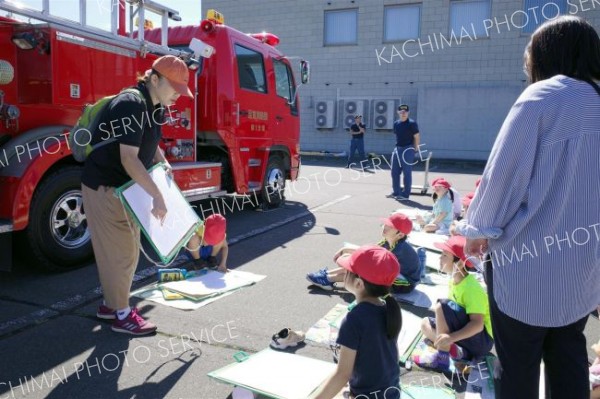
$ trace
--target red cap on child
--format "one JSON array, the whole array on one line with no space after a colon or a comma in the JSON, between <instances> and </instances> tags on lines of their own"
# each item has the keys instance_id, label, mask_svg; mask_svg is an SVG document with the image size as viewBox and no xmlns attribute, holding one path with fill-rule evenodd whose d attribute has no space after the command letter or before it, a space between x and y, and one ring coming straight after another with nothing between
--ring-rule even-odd
<instances>
[{"instance_id":1,"label":"red cap on child","mask_svg":"<svg viewBox=\"0 0 600 399\"><path fill-rule=\"evenodd\" d=\"M475 193L473 192L471 192L467 194L462 199L462 204L467 207L470 206L471 202L474 197Z\"/></svg>"},{"instance_id":2,"label":"red cap on child","mask_svg":"<svg viewBox=\"0 0 600 399\"><path fill-rule=\"evenodd\" d=\"M443 178L437 178L432 181L432 187L438 186L442 186L447 189L450 189L451 187L450 183L448 182Z\"/></svg>"},{"instance_id":3,"label":"red cap on child","mask_svg":"<svg viewBox=\"0 0 600 399\"><path fill-rule=\"evenodd\" d=\"M380 246L374 245L369 245L358 248L349 256L338 257L337 264L371 283L376 285L387 286L391 286L400 272L400 265L395 255L388 250Z\"/></svg>"},{"instance_id":4,"label":"red cap on child","mask_svg":"<svg viewBox=\"0 0 600 399\"><path fill-rule=\"evenodd\" d=\"M437 242L433 245L440 250L449 252L453 255L459 258L469 267L475 267L468 259L464 252L464 248L466 243L466 237L458 235L454 235L449 238L446 242Z\"/></svg>"},{"instance_id":5,"label":"red cap on child","mask_svg":"<svg viewBox=\"0 0 600 399\"><path fill-rule=\"evenodd\" d=\"M226 231L226 219L222 215L218 214L213 214L206 219L204 225L205 225L203 238L205 243L209 245L215 245L221 242L225 239Z\"/></svg>"},{"instance_id":6,"label":"red cap on child","mask_svg":"<svg viewBox=\"0 0 600 399\"><path fill-rule=\"evenodd\" d=\"M382 219L381 220L384 224L394 228L407 236L412 230L413 224L409 217L404 214L400 213L393 213L390 217Z\"/></svg>"}]
</instances>

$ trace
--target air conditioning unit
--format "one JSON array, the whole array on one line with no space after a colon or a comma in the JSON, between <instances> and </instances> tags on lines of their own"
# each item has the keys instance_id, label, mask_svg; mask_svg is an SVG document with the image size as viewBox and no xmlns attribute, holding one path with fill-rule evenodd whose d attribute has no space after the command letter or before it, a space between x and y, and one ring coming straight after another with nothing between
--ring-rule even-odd
<instances>
[{"instance_id":1,"label":"air conditioning unit","mask_svg":"<svg viewBox=\"0 0 600 399\"><path fill-rule=\"evenodd\" d=\"M318 129L330 129L335 127L335 102L332 100L317 100L315 104L315 127Z\"/></svg>"},{"instance_id":2,"label":"air conditioning unit","mask_svg":"<svg viewBox=\"0 0 600 399\"><path fill-rule=\"evenodd\" d=\"M392 130L393 128L394 120L396 112L395 111L395 100L373 100L373 129L382 130Z\"/></svg>"},{"instance_id":3,"label":"air conditioning unit","mask_svg":"<svg viewBox=\"0 0 600 399\"><path fill-rule=\"evenodd\" d=\"M365 100L357 100L351 99L349 100L344 100L342 107L343 129L349 129L355 122L354 116L358 114L363 115L362 121L365 126L369 127L368 123L369 119L367 114L368 108L368 102Z\"/></svg>"}]
</instances>

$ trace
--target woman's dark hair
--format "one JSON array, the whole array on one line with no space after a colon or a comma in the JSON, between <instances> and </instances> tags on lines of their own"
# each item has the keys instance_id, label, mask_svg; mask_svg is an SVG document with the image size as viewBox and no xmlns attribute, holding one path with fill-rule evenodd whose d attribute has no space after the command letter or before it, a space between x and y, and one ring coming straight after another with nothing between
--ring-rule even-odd
<instances>
[{"instance_id":1,"label":"woman's dark hair","mask_svg":"<svg viewBox=\"0 0 600 399\"><path fill-rule=\"evenodd\" d=\"M562 16L544 23L533 33L524 53L524 69L531 84L560 74L590 83L594 80L600 80L600 39L593 26L580 17L570 15Z\"/></svg>"},{"instance_id":2,"label":"woman's dark hair","mask_svg":"<svg viewBox=\"0 0 600 399\"><path fill-rule=\"evenodd\" d=\"M386 307L386 327L388 339L392 339L396 340L402 327L402 318L400 308L396 300L390 295L390 287L374 284L362 279L366 291L369 296L378 297L385 297Z\"/></svg>"},{"instance_id":3,"label":"woman's dark hair","mask_svg":"<svg viewBox=\"0 0 600 399\"><path fill-rule=\"evenodd\" d=\"M454 202L454 195L452 190L451 189L447 189L449 190L447 191L451 200L451 202ZM438 198L437 197L437 193L434 192L432 195L432 198L434 203L436 202Z\"/></svg>"},{"instance_id":4,"label":"woman's dark hair","mask_svg":"<svg viewBox=\"0 0 600 399\"><path fill-rule=\"evenodd\" d=\"M140 74L138 73L136 81L138 84L143 83L149 83L152 76L153 75L155 75L160 79L162 75L158 72L155 70L153 68L149 74Z\"/></svg>"}]
</instances>

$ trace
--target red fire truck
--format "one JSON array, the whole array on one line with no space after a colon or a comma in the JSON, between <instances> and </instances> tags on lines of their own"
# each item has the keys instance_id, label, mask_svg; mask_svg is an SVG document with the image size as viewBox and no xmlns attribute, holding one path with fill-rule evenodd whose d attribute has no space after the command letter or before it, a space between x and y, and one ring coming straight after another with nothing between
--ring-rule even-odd
<instances>
[{"instance_id":1,"label":"red fire truck","mask_svg":"<svg viewBox=\"0 0 600 399\"><path fill-rule=\"evenodd\" d=\"M300 165L298 87L309 80L309 64L303 60L293 62L276 49L279 39L271 33L245 34L225 25L222 16L211 9L206 19L193 26L168 26L169 20L181 21L177 11L149 0L119 0L112 10L110 32L85 25L86 0L79 0L81 22L68 21L48 12L49 0L43 0L44 11L28 9L6 0L0 0L0 9L9 12L0 18L0 270L9 270L11 266L13 241L27 244L25 253L46 270L63 271L78 267L93 255L80 189L81 164L73 160L66 137L82 112L83 106L134 84L136 75L148 69L156 58L166 54L179 55L188 65L193 99L182 97L169 109L161 146L173 167L176 182L189 201L226 195L251 195L272 206L282 203L286 181L297 179ZM144 24L147 11L161 15L161 28L151 29ZM296 83L294 71L298 67L301 83ZM16 15L31 19L23 23Z\"/></svg>"}]
</instances>

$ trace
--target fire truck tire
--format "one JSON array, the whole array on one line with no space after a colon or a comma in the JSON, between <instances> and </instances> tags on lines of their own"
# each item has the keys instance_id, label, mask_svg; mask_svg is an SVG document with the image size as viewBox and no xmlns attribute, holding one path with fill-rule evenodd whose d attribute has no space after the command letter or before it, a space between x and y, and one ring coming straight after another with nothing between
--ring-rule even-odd
<instances>
[{"instance_id":1,"label":"fire truck tire","mask_svg":"<svg viewBox=\"0 0 600 399\"><path fill-rule=\"evenodd\" d=\"M82 266L93 256L93 251L82 202L81 185L81 178L82 168L75 166L67 166L56 171L43 180L36 191L32 200L29 225L26 231L26 237L30 251L29 254L36 259L36 263L41 269L54 272L73 270Z\"/></svg>"},{"instance_id":2,"label":"fire truck tire","mask_svg":"<svg viewBox=\"0 0 600 399\"><path fill-rule=\"evenodd\" d=\"M285 202L285 196L284 196L286 180L286 175L282 159L278 156L271 156L268 162L261 192L262 205L268 207L272 208L280 206Z\"/></svg>"}]
</instances>

